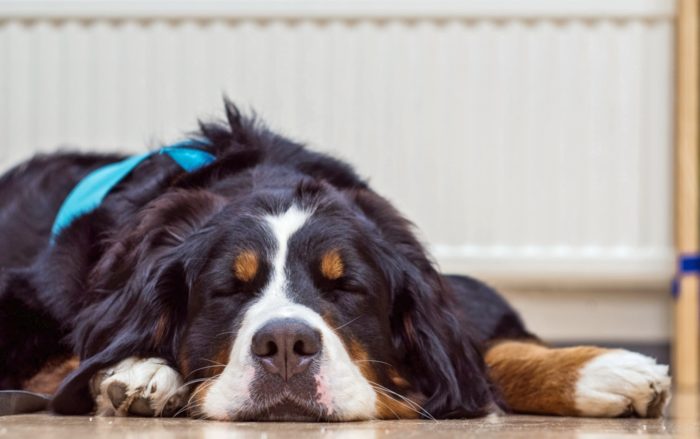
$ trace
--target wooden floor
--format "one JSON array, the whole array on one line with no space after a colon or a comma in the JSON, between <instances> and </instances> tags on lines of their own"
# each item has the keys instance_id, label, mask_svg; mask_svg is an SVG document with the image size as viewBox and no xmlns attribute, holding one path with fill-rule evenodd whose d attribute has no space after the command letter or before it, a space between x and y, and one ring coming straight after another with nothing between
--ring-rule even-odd
<instances>
[{"instance_id":1,"label":"wooden floor","mask_svg":"<svg viewBox=\"0 0 700 439\"><path fill-rule=\"evenodd\" d=\"M247 438L285 438L307 437L330 438L442 438L463 436L509 438L607 438L630 437L663 437L696 438L700 437L698 394L683 394L674 396L670 415L666 418L653 420L631 419L592 419L520 416L505 416L466 421L383 421L336 424L267 423L227 423L180 419L111 418L83 417L56 417L44 414L13 416L0 418L0 438L30 438L75 439L86 437L95 439L145 437L156 439L161 438L201 438L205 439L224 438L242 439Z\"/></svg>"}]
</instances>

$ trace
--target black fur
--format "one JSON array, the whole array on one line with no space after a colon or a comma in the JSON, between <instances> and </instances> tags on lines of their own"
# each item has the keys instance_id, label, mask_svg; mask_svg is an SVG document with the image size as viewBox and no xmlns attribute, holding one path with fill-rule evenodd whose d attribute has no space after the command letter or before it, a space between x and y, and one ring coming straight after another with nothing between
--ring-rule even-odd
<instances>
[{"instance_id":1,"label":"black fur","mask_svg":"<svg viewBox=\"0 0 700 439\"><path fill-rule=\"evenodd\" d=\"M152 156L116 187L97 210L79 219L61 233L54 247L49 244L51 225L65 196L88 172L121 157L58 153L36 158L12 170L0 179L0 389L18 388L52 358L73 353L81 357L81 367L66 379L52 403L57 413L80 414L89 412L93 405L88 389L88 380L98 370L133 355L165 357L177 369L187 362L190 369L211 355L221 341L217 336L245 308L249 295L239 294L266 277L265 266L251 286L237 285L230 274L229 256L245 240L266 247L255 223L247 220L246 214L281 211L293 202L318 206L318 222L314 234L328 234L328 241L348 249L352 274L344 284L328 286L314 277L293 277L301 292L297 300L315 309L349 320L354 315L364 316L360 322L342 329L355 339L364 340L371 357L394 363L424 400L424 409L438 418L482 416L500 401L487 377L481 354L484 347L497 338L531 337L514 311L492 290L472 278L440 275L411 231L412 226L346 164L274 134L254 120L244 118L232 104L226 103L227 123L203 123L197 136L212 142L207 149L218 157L215 163L189 175L164 156ZM161 342L152 342L159 317L170 323ZM351 294L336 295L338 288ZM381 379L387 371L378 370Z\"/></svg>"}]
</instances>

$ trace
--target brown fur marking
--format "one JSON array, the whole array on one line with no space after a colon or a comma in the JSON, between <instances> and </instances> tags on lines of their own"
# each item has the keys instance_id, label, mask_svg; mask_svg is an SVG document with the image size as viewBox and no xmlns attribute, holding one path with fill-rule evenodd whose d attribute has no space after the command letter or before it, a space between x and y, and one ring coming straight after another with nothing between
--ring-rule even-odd
<instances>
[{"instance_id":1,"label":"brown fur marking","mask_svg":"<svg viewBox=\"0 0 700 439\"><path fill-rule=\"evenodd\" d=\"M208 393L215 381L213 378L211 378L197 385L193 392L191 394L190 400L188 404L191 404L191 408L189 409L190 415L195 417L204 416L203 405L206 399Z\"/></svg>"},{"instance_id":2,"label":"brown fur marking","mask_svg":"<svg viewBox=\"0 0 700 439\"><path fill-rule=\"evenodd\" d=\"M417 410L408 403L395 397L389 393L381 390L377 388L378 380L377 374L369 360L368 352L355 340L350 340L348 352L351 358L360 370L365 379L371 383L377 397L376 404L377 417L380 419L418 419L420 415ZM406 380L398 375L397 371L393 370L392 381L402 383L409 384Z\"/></svg>"},{"instance_id":3,"label":"brown fur marking","mask_svg":"<svg viewBox=\"0 0 700 439\"><path fill-rule=\"evenodd\" d=\"M192 407L189 411L192 416L203 416L202 406L211 387L216 382L216 378L224 371L225 367L228 362L231 349L231 344L227 341L219 350L211 361L206 361L206 365L198 372L202 374L205 380L197 385L192 392L190 402Z\"/></svg>"},{"instance_id":4,"label":"brown fur marking","mask_svg":"<svg viewBox=\"0 0 700 439\"><path fill-rule=\"evenodd\" d=\"M391 379L395 386L399 388L410 388L410 384L409 383L405 378L401 376L394 370L392 370L392 372Z\"/></svg>"},{"instance_id":5,"label":"brown fur marking","mask_svg":"<svg viewBox=\"0 0 700 439\"><path fill-rule=\"evenodd\" d=\"M189 360L189 353L186 347L185 343L181 343L179 351L177 357L179 369L181 373L184 377L188 377L191 372L191 366Z\"/></svg>"},{"instance_id":6,"label":"brown fur marking","mask_svg":"<svg viewBox=\"0 0 700 439\"><path fill-rule=\"evenodd\" d=\"M326 278L330 280L337 280L343 276L345 267L339 251L336 248L325 253L322 258L320 266L321 274Z\"/></svg>"},{"instance_id":7,"label":"brown fur marking","mask_svg":"<svg viewBox=\"0 0 700 439\"><path fill-rule=\"evenodd\" d=\"M161 345L164 339L168 329L169 323L168 317L166 314L162 314L158 320L155 326L154 334L152 340L154 348Z\"/></svg>"},{"instance_id":8,"label":"brown fur marking","mask_svg":"<svg viewBox=\"0 0 700 439\"><path fill-rule=\"evenodd\" d=\"M224 369L228 363L231 351L231 345L229 341L220 348L213 360L211 365L216 367L212 367L205 369L205 376L216 376L223 373Z\"/></svg>"},{"instance_id":9,"label":"brown fur marking","mask_svg":"<svg viewBox=\"0 0 700 439\"><path fill-rule=\"evenodd\" d=\"M531 342L507 341L496 345L489 349L485 356L491 378L500 389L507 403L512 410L522 413L575 416L579 414L575 406L574 393L580 370L589 360L605 352L605 349L593 347L577 347L556 349L550 348Z\"/></svg>"},{"instance_id":10,"label":"brown fur marking","mask_svg":"<svg viewBox=\"0 0 700 439\"><path fill-rule=\"evenodd\" d=\"M243 282L249 282L256 278L259 267L259 262L257 254L251 250L245 250L237 256L234 262L234 273L236 278Z\"/></svg>"},{"instance_id":11,"label":"brown fur marking","mask_svg":"<svg viewBox=\"0 0 700 439\"><path fill-rule=\"evenodd\" d=\"M66 376L78 367L80 362L77 356L65 358L51 361L44 366L40 372L30 379L24 382L22 388L27 391L46 394L54 394Z\"/></svg>"}]
</instances>

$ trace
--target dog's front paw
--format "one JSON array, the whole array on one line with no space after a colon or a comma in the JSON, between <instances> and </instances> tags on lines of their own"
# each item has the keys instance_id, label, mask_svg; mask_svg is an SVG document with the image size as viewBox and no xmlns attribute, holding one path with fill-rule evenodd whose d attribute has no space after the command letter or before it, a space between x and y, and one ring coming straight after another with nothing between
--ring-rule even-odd
<instances>
[{"instance_id":1,"label":"dog's front paw","mask_svg":"<svg viewBox=\"0 0 700 439\"><path fill-rule=\"evenodd\" d=\"M113 367L101 371L92 378L90 387L97 406L97 414L105 416L126 416L130 415L145 416L172 416L185 404L187 396L187 390L179 373L168 365L166 361L158 358L150 358L142 359L133 357L122 361Z\"/></svg>"},{"instance_id":2,"label":"dog's front paw","mask_svg":"<svg viewBox=\"0 0 700 439\"><path fill-rule=\"evenodd\" d=\"M610 350L592 359L580 370L575 392L576 409L584 416L609 417L627 416L654 417L662 416L670 398L670 388L671 382L668 372L668 366L657 364L655 360L643 355L623 350Z\"/></svg>"}]
</instances>

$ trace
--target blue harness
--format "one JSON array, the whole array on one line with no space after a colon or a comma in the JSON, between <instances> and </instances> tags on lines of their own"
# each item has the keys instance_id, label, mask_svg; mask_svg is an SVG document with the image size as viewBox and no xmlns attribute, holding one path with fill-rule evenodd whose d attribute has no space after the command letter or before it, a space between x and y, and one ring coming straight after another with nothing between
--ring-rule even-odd
<instances>
[{"instance_id":1,"label":"blue harness","mask_svg":"<svg viewBox=\"0 0 700 439\"><path fill-rule=\"evenodd\" d=\"M60 232L69 226L76 219L97 209L111 191L143 161L155 155L164 154L168 156L187 172L193 172L215 161L215 156L209 153L192 147L208 145L205 141L187 140L155 151L130 157L122 161L110 164L93 171L80 181L69 194L62 205L59 211L52 228L51 243L53 244Z\"/></svg>"}]
</instances>

